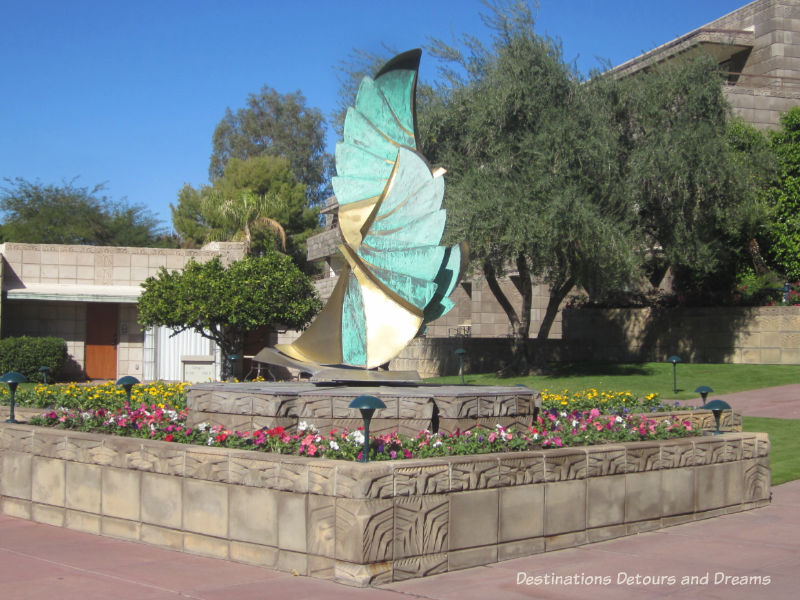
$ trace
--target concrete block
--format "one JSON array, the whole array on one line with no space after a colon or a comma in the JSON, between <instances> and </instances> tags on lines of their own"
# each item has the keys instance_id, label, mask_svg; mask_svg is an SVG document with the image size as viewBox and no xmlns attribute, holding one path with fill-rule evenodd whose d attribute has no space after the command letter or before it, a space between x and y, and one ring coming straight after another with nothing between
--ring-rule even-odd
<instances>
[{"instance_id":1,"label":"concrete block","mask_svg":"<svg viewBox=\"0 0 800 600\"><path fill-rule=\"evenodd\" d=\"M64 526L71 529L96 535L100 535L101 531L101 523L102 517L98 514L92 514L76 510L66 509Z\"/></svg>"},{"instance_id":2,"label":"concrete block","mask_svg":"<svg viewBox=\"0 0 800 600\"><path fill-rule=\"evenodd\" d=\"M522 557L530 556L541 553L545 551L545 538L539 536L539 538L502 543L497 545L498 554L497 557L498 561L502 561Z\"/></svg>"},{"instance_id":3,"label":"concrete block","mask_svg":"<svg viewBox=\"0 0 800 600\"><path fill-rule=\"evenodd\" d=\"M521 486L500 488L499 493L499 523L498 542L507 542L539 537L544 534L544 484L533 484Z\"/></svg>"},{"instance_id":4,"label":"concrete block","mask_svg":"<svg viewBox=\"0 0 800 600\"><path fill-rule=\"evenodd\" d=\"M626 535L626 524L618 524L588 529L587 532L587 540L589 543L593 543L612 539Z\"/></svg>"},{"instance_id":5,"label":"concrete block","mask_svg":"<svg viewBox=\"0 0 800 600\"><path fill-rule=\"evenodd\" d=\"M694 479L695 471L691 469L666 469L662 471L661 486L662 508L662 516L666 517L694 512Z\"/></svg>"},{"instance_id":6,"label":"concrete block","mask_svg":"<svg viewBox=\"0 0 800 600\"><path fill-rule=\"evenodd\" d=\"M143 523L141 526L140 537L141 541L147 543L177 551L183 551L183 533L176 530Z\"/></svg>"},{"instance_id":7,"label":"concrete block","mask_svg":"<svg viewBox=\"0 0 800 600\"><path fill-rule=\"evenodd\" d=\"M33 502L31 505L31 520L37 522L60 527L63 527L65 522L65 509L62 507L57 507Z\"/></svg>"},{"instance_id":8,"label":"concrete block","mask_svg":"<svg viewBox=\"0 0 800 600\"><path fill-rule=\"evenodd\" d=\"M276 568L278 557L278 549L273 547L231 540L229 544L230 560L267 568Z\"/></svg>"},{"instance_id":9,"label":"concrete block","mask_svg":"<svg viewBox=\"0 0 800 600\"><path fill-rule=\"evenodd\" d=\"M115 518L113 517L103 516L101 519L101 535L127 540L140 541L141 522Z\"/></svg>"},{"instance_id":10,"label":"concrete block","mask_svg":"<svg viewBox=\"0 0 800 600\"><path fill-rule=\"evenodd\" d=\"M25 519L31 519L31 504L30 500L24 500L16 498L5 497L0 499L0 513L10 516Z\"/></svg>"},{"instance_id":11,"label":"concrete block","mask_svg":"<svg viewBox=\"0 0 800 600\"><path fill-rule=\"evenodd\" d=\"M229 559L229 544L228 540L214 537L185 532L183 535L183 547L184 551L194 554L221 559Z\"/></svg>"},{"instance_id":12,"label":"concrete block","mask_svg":"<svg viewBox=\"0 0 800 600\"><path fill-rule=\"evenodd\" d=\"M624 512L626 488L625 483L626 475L613 475L615 476L597 477L589 478L587 482L587 527L595 528L624 523L625 516Z\"/></svg>"},{"instance_id":13,"label":"concrete block","mask_svg":"<svg viewBox=\"0 0 800 600\"><path fill-rule=\"evenodd\" d=\"M583 530L555 535L545 538L545 548L547 552L566 548L570 548L582 545L588 543L588 535L586 530Z\"/></svg>"},{"instance_id":14,"label":"concrete block","mask_svg":"<svg viewBox=\"0 0 800 600\"><path fill-rule=\"evenodd\" d=\"M107 516L138 521L140 517L141 473L136 471L132 471L103 466L102 479L102 489L101 508L102 514Z\"/></svg>"},{"instance_id":15,"label":"concrete block","mask_svg":"<svg viewBox=\"0 0 800 600\"><path fill-rule=\"evenodd\" d=\"M182 529L183 493L182 478L151 473L142 473L141 517L143 522L173 529Z\"/></svg>"},{"instance_id":16,"label":"concrete block","mask_svg":"<svg viewBox=\"0 0 800 600\"><path fill-rule=\"evenodd\" d=\"M4 451L0 457L0 473L2 473L2 477L0 477L0 495L27 500L31 500L32 484L32 467L33 459L32 455L9 451Z\"/></svg>"},{"instance_id":17,"label":"concrete block","mask_svg":"<svg viewBox=\"0 0 800 600\"><path fill-rule=\"evenodd\" d=\"M250 542L262 545L278 547L278 521L284 517L278 513L278 493L272 490L260 488L239 486L230 486L230 501L229 512L230 516L229 535L231 540Z\"/></svg>"},{"instance_id":18,"label":"concrete block","mask_svg":"<svg viewBox=\"0 0 800 600\"><path fill-rule=\"evenodd\" d=\"M31 499L35 502L63 507L65 502L65 462L61 460L34 456L32 464L32 492Z\"/></svg>"},{"instance_id":19,"label":"concrete block","mask_svg":"<svg viewBox=\"0 0 800 600\"><path fill-rule=\"evenodd\" d=\"M587 485L586 480L576 480L550 483L545 484L545 535L548 536L586 529L586 513Z\"/></svg>"},{"instance_id":20,"label":"concrete block","mask_svg":"<svg viewBox=\"0 0 800 600\"><path fill-rule=\"evenodd\" d=\"M661 471L651 471L639 473L630 473L626 475L626 488L625 519L626 523L658 518L662 517L661 494Z\"/></svg>"},{"instance_id":21,"label":"concrete block","mask_svg":"<svg viewBox=\"0 0 800 600\"><path fill-rule=\"evenodd\" d=\"M498 549L495 544L490 546L486 546L454 551L450 551L447 556L448 558L448 571L464 569L494 563L498 561Z\"/></svg>"},{"instance_id":22,"label":"concrete block","mask_svg":"<svg viewBox=\"0 0 800 600\"><path fill-rule=\"evenodd\" d=\"M184 479L183 484L183 530L222 538L228 536L228 525L229 507L228 486L220 483L190 479ZM197 542L201 547L201 542Z\"/></svg>"},{"instance_id":23,"label":"concrete block","mask_svg":"<svg viewBox=\"0 0 800 600\"><path fill-rule=\"evenodd\" d=\"M454 493L450 495L450 510L449 521L450 537L449 547L450 551L497 543L498 536L499 490L495 489L488 490L477 490L465 493Z\"/></svg>"},{"instance_id":24,"label":"concrete block","mask_svg":"<svg viewBox=\"0 0 800 600\"><path fill-rule=\"evenodd\" d=\"M303 576L307 575L308 571L308 555L304 553L288 551L286 550L278 550L276 569L283 571L288 571Z\"/></svg>"},{"instance_id":25,"label":"concrete block","mask_svg":"<svg viewBox=\"0 0 800 600\"><path fill-rule=\"evenodd\" d=\"M336 498L335 526L336 552L336 559L354 563L378 562L389 560L392 555L392 540L394 529L394 518L393 502L388 499L374 499L366 500L343 498ZM291 531L287 528L283 537L279 532L279 539L287 538ZM291 543L291 538L280 543Z\"/></svg>"},{"instance_id":26,"label":"concrete block","mask_svg":"<svg viewBox=\"0 0 800 600\"><path fill-rule=\"evenodd\" d=\"M100 466L80 463L66 462L66 487L65 496L67 508L97 514L101 513L101 503L102 491L101 487L102 471Z\"/></svg>"}]
</instances>

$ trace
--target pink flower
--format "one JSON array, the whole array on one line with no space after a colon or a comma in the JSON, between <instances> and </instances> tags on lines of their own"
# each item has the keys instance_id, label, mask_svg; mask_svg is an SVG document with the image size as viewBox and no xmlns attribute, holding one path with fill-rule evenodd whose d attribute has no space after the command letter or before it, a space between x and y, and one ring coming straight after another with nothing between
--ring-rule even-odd
<instances>
[{"instance_id":1,"label":"pink flower","mask_svg":"<svg viewBox=\"0 0 800 600\"><path fill-rule=\"evenodd\" d=\"M593 418L600 416L600 413L599 409L595 408L592 408L590 412L590 416Z\"/></svg>"}]
</instances>

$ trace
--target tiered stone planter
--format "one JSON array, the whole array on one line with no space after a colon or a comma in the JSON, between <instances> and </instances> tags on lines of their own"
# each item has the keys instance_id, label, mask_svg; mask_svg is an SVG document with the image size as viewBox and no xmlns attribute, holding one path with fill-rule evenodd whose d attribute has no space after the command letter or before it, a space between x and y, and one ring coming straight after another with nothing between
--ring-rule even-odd
<instances>
[{"instance_id":1,"label":"tiered stone planter","mask_svg":"<svg viewBox=\"0 0 800 600\"><path fill-rule=\"evenodd\" d=\"M653 442L437 459L357 463L204 447L0 423L0 510L9 515L203 555L239 561L362 586L419 577L602 540L766 505L770 500L769 441L765 434L739 433Z\"/></svg>"}]
</instances>

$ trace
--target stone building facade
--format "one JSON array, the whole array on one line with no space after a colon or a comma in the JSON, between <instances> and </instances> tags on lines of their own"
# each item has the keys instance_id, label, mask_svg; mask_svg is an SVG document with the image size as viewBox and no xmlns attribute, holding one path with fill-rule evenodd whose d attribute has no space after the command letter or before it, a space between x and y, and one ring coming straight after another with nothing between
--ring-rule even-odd
<instances>
[{"instance_id":1,"label":"stone building facade","mask_svg":"<svg viewBox=\"0 0 800 600\"><path fill-rule=\"evenodd\" d=\"M140 284L163 268L180 271L191 259L203 262L219 255L225 265L243 256L243 245L239 243L214 243L197 250L6 243L0 245L2 284L2 302L0 306L0 333L2 337L21 336L57 336L65 339L71 360L69 375L76 378L113 379L123 375L133 375L140 379L183 379L183 361L188 357L193 364L200 362L210 366L211 372L218 370L214 347L206 339L187 331L174 338L160 328L144 331L138 326L136 302L142 290Z\"/></svg>"}]
</instances>

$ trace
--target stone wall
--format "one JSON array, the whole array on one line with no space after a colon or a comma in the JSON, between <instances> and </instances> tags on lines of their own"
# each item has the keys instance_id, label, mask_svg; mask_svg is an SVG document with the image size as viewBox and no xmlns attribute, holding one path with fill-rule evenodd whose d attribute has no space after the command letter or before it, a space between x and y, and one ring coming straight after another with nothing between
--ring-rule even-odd
<instances>
[{"instance_id":1,"label":"stone wall","mask_svg":"<svg viewBox=\"0 0 800 600\"><path fill-rule=\"evenodd\" d=\"M359 586L374 585L471 567L646 531L766 505L770 500L769 440L765 434L728 433L720 436L504 454L379 462L366 464L203 447L0 423L0 511L9 515L97 534L144 542L176 550L259 565Z\"/></svg>"},{"instance_id":2,"label":"stone wall","mask_svg":"<svg viewBox=\"0 0 800 600\"><path fill-rule=\"evenodd\" d=\"M579 309L564 311L564 339L568 348L581 351L583 358L630 362L643 361L663 361L671 355L679 355L684 361L718 363L774 364L800 364L800 307L714 307L710 308Z\"/></svg>"}]
</instances>

